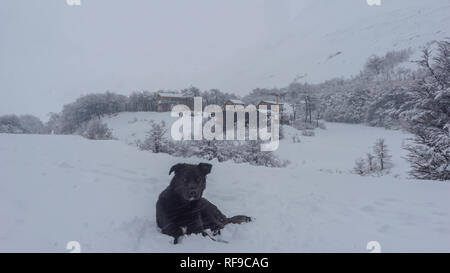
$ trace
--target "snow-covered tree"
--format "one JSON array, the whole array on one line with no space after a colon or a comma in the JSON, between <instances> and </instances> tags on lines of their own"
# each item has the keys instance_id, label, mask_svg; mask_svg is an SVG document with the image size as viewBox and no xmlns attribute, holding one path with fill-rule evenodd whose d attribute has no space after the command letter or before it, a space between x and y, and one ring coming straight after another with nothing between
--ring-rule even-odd
<instances>
[{"instance_id":1,"label":"snow-covered tree","mask_svg":"<svg viewBox=\"0 0 450 273\"><path fill-rule=\"evenodd\" d=\"M355 161L355 165L353 169L353 172L360 175L365 175L367 171L366 161L362 158L360 158Z\"/></svg>"},{"instance_id":2,"label":"snow-covered tree","mask_svg":"<svg viewBox=\"0 0 450 273\"><path fill-rule=\"evenodd\" d=\"M298 133L294 133L296 134L292 135L292 142L295 143L299 143L301 142L300 135L299 137Z\"/></svg>"},{"instance_id":3,"label":"snow-covered tree","mask_svg":"<svg viewBox=\"0 0 450 273\"><path fill-rule=\"evenodd\" d=\"M403 122L401 118L401 114L406 111L410 110L413 106L412 99L409 94L407 84L405 86L395 87L391 88L387 87L384 92L380 92L374 99L370 104L367 111L366 122L369 125L373 126L377 126L389 128L401 128Z\"/></svg>"},{"instance_id":4,"label":"snow-covered tree","mask_svg":"<svg viewBox=\"0 0 450 273\"><path fill-rule=\"evenodd\" d=\"M46 122L45 127L46 132L50 134L60 134L61 132L61 122L60 115L56 113L52 113L52 112L48 114L49 116L49 120Z\"/></svg>"},{"instance_id":5,"label":"snow-covered tree","mask_svg":"<svg viewBox=\"0 0 450 273\"><path fill-rule=\"evenodd\" d=\"M23 128L21 123L19 117L15 115L3 115L5 116L0 116L0 133L4 133L19 134L26 133L25 129Z\"/></svg>"},{"instance_id":6,"label":"snow-covered tree","mask_svg":"<svg viewBox=\"0 0 450 273\"><path fill-rule=\"evenodd\" d=\"M156 93L147 91L142 91L144 92L134 92L129 96L127 101L126 104L126 110L131 112L150 111L156 111L157 108Z\"/></svg>"},{"instance_id":7,"label":"snow-covered tree","mask_svg":"<svg viewBox=\"0 0 450 273\"><path fill-rule=\"evenodd\" d=\"M112 139L112 131L108 128L107 124L102 122L99 118L95 118L80 127L80 134L88 139L95 140L105 140Z\"/></svg>"},{"instance_id":8,"label":"snow-covered tree","mask_svg":"<svg viewBox=\"0 0 450 273\"><path fill-rule=\"evenodd\" d=\"M209 105L211 104L223 106L227 100L234 99L239 99L236 95L228 93L221 92L220 90L216 89L210 89L212 90L202 92L201 96L202 96L204 101L204 105Z\"/></svg>"},{"instance_id":9,"label":"snow-covered tree","mask_svg":"<svg viewBox=\"0 0 450 273\"><path fill-rule=\"evenodd\" d=\"M301 134L303 135L301 136L306 136L310 137L315 136L315 132L312 130L302 130Z\"/></svg>"},{"instance_id":10,"label":"snow-covered tree","mask_svg":"<svg viewBox=\"0 0 450 273\"><path fill-rule=\"evenodd\" d=\"M360 175L365 175L377 173L381 172L392 167L391 158L384 139L378 139L373 147L373 153L366 153L365 158L360 158L355 161L355 165L353 169L353 172Z\"/></svg>"},{"instance_id":11,"label":"snow-covered tree","mask_svg":"<svg viewBox=\"0 0 450 273\"><path fill-rule=\"evenodd\" d=\"M204 158L208 160L211 160L218 157L219 152L218 151L217 141L215 140L203 140L199 142L199 153L200 157Z\"/></svg>"},{"instance_id":12,"label":"snow-covered tree","mask_svg":"<svg viewBox=\"0 0 450 273\"><path fill-rule=\"evenodd\" d=\"M183 96L196 97L201 96L201 90L196 87L191 86L191 87L181 90L181 94L185 95Z\"/></svg>"},{"instance_id":13,"label":"snow-covered tree","mask_svg":"<svg viewBox=\"0 0 450 273\"><path fill-rule=\"evenodd\" d=\"M374 78L380 80L384 81L393 79L398 73L398 71L405 71L404 69L396 70L397 67L402 63L407 62L412 54L412 49L405 49L403 50L395 51L391 51L387 52L384 56L371 56L367 61L362 72L364 77Z\"/></svg>"},{"instance_id":14,"label":"snow-covered tree","mask_svg":"<svg viewBox=\"0 0 450 273\"><path fill-rule=\"evenodd\" d=\"M32 115L22 115L19 117L21 126L24 130L26 132L32 134L44 134L45 132L45 127L44 125L39 118Z\"/></svg>"},{"instance_id":15,"label":"snow-covered tree","mask_svg":"<svg viewBox=\"0 0 450 273\"><path fill-rule=\"evenodd\" d=\"M75 102L65 105L60 116L60 129L62 134L72 134L79 130L80 126L94 118L99 118L106 114L111 114L120 112L125 110L127 98L123 95L119 95L109 92L99 94L91 94L80 97Z\"/></svg>"},{"instance_id":16,"label":"snow-covered tree","mask_svg":"<svg viewBox=\"0 0 450 273\"><path fill-rule=\"evenodd\" d=\"M5 115L0 117L0 133L23 134L44 134L46 131L44 125L39 118L31 115L23 115L19 116L15 115Z\"/></svg>"},{"instance_id":17,"label":"snow-covered tree","mask_svg":"<svg viewBox=\"0 0 450 273\"><path fill-rule=\"evenodd\" d=\"M423 56L419 64L422 69L422 75L411 89L411 93L414 103L414 108L405 114L410 130L414 135L413 143L405 147L408 152L407 158L411 164L412 169L410 173L413 177L420 179L445 180L450 180L450 41L441 41L436 43L436 52L435 54L428 48L423 51Z\"/></svg>"},{"instance_id":18,"label":"snow-covered tree","mask_svg":"<svg viewBox=\"0 0 450 273\"><path fill-rule=\"evenodd\" d=\"M151 129L147 132L147 136L145 140L141 143L138 143L138 146L143 150L149 150L155 153L167 152L167 143L168 143L167 139L165 135L167 131L167 129L164 121L159 122L161 123L156 123L153 119L150 123Z\"/></svg>"}]
</instances>

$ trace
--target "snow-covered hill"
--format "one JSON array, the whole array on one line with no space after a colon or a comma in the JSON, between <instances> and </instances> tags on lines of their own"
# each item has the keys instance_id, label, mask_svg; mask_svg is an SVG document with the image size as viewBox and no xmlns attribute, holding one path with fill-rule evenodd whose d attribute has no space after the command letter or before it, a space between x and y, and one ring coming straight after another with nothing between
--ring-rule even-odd
<instances>
[{"instance_id":1,"label":"snow-covered hill","mask_svg":"<svg viewBox=\"0 0 450 273\"><path fill-rule=\"evenodd\" d=\"M379 241L384 252L409 251L450 251L450 184L441 182L406 180L407 165L401 157L399 146L406 135L400 132L356 125L328 124L327 130L318 131L314 138L301 137L302 143L293 144L286 137L277 153L293 162L286 168L274 168L258 167L242 164L212 162L214 166L208 180L205 195L228 215L245 214L254 217L254 223L226 226L222 236L229 244L215 242L201 236L189 236L179 245L170 244L170 238L158 232L155 220L155 204L158 195L169 183L168 169L175 163L184 162L196 163L203 160L192 158L187 159L139 151L125 140L91 141L76 136L0 135L0 251L42 251L65 252L67 241L80 241L82 251L207 252L272 252L336 251L367 252L366 245L369 241ZM381 177L362 177L348 172L353 167L355 158L364 155L377 137L385 137L392 152L395 166L391 174ZM132 113L126 113L113 117L110 123L127 124L128 119L135 120ZM161 114L137 113L136 119L154 119ZM130 128L123 128L124 132L135 132ZM296 132L288 129L288 135Z\"/></svg>"},{"instance_id":2,"label":"snow-covered hill","mask_svg":"<svg viewBox=\"0 0 450 273\"><path fill-rule=\"evenodd\" d=\"M166 135L170 138L170 127L173 122L177 120L177 118L171 117L169 112L123 112L121 113L115 114L104 117L103 116L103 120L113 132L113 137L131 145L135 144L137 140L144 140L147 135L147 133L151 128L149 122L154 121L157 123L164 121L168 130Z\"/></svg>"},{"instance_id":3,"label":"snow-covered hill","mask_svg":"<svg viewBox=\"0 0 450 273\"><path fill-rule=\"evenodd\" d=\"M263 48L249 48L243 58L238 60L242 65L239 72L247 76L259 71L256 67L266 69L265 74L261 75L255 82L256 86L263 87L280 86L280 82L286 84L301 76L307 76L300 80L316 82L328 80L335 77L354 75L358 73L366 61L372 54L383 55L389 51L410 48L417 51L412 58L416 59L420 53L420 49L431 41L450 37L450 0L434 0L430 1L416 0L381 0L381 6L369 6L365 0L348 0L342 1L320 0L305 0L301 1L290 1L290 6L282 6L277 2L273 4L273 8L283 14L274 38ZM286 13L286 9L291 11L290 16Z\"/></svg>"}]
</instances>

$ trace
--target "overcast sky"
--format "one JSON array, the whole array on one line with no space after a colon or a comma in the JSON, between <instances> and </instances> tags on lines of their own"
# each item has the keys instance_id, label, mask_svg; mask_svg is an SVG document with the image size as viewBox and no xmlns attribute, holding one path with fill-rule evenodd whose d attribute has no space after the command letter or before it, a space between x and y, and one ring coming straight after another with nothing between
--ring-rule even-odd
<instances>
[{"instance_id":1,"label":"overcast sky","mask_svg":"<svg viewBox=\"0 0 450 273\"><path fill-rule=\"evenodd\" d=\"M65 0L2 0L0 6L0 115L10 113L21 114L30 113L45 119L48 112L59 112L63 105L86 93L111 91L124 94L139 90L182 89L193 85L203 90L214 88L243 95L258 87L283 87L300 74L309 73L309 80L327 78L343 71L345 65L358 69L369 53L381 48L379 40L372 41L374 35L368 29L378 29L382 33L391 33L393 38L410 43L409 37L401 37L390 29L384 29L378 17L372 20L367 19L380 13L392 3L401 3L391 7L396 16L386 15L385 19L392 25L393 19L399 18L398 11L413 2L425 5L427 1L409 0L383 1L382 8L370 8L364 0L331 1L317 0L81 0L81 6L68 6ZM343 51L334 64L325 63L328 55ZM442 12L431 18L448 18L448 10L434 7L435 12ZM363 31L368 35L354 40L356 31ZM405 27L416 32L424 23ZM363 44L365 40L368 44L355 49L345 50L350 46ZM326 67L317 67L315 73L313 66L322 62ZM435 0L443 5L448 5L448 0ZM350 61L352 57L360 61L356 65ZM403 22L398 22L398 29L402 30ZM371 23L365 28L360 25L366 22ZM410 17L407 13L404 17L410 22ZM433 29L436 22L429 22ZM355 24L354 19L362 23ZM444 25L443 20L438 23Z\"/></svg>"},{"instance_id":2,"label":"overcast sky","mask_svg":"<svg viewBox=\"0 0 450 273\"><path fill-rule=\"evenodd\" d=\"M62 105L87 92L102 92L107 90L127 94L134 90L180 89L193 85L202 89L219 88L227 92L246 93L256 86L254 77L245 82L245 71L239 60L255 47L263 47L273 34L287 22L293 11L302 5L291 5L291 1L237 0L218 1L210 0L193 1L109 0L81 0L81 6L68 6L65 0L32 1L28 0L7 0L0 4L0 114L11 113L33 113L43 117L47 112L60 110ZM270 69L262 68L258 72L270 74ZM234 81L234 76L240 80Z\"/></svg>"}]
</instances>

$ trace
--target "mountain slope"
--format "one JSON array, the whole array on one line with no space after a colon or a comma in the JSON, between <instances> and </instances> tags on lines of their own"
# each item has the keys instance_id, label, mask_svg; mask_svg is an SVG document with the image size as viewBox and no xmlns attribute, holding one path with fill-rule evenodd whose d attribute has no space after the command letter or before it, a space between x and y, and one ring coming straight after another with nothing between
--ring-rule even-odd
<instances>
[{"instance_id":1,"label":"mountain slope","mask_svg":"<svg viewBox=\"0 0 450 273\"><path fill-rule=\"evenodd\" d=\"M307 76L301 79L311 82L318 82L337 77L354 75L358 73L367 59L373 54L384 55L387 51L409 48L417 51L413 59L417 57L421 48L431 41L450 37L450 1L444 0L423 1L419 0L408 0L382 1L382 6L370 6L363 0L330 1L326 0L308 0L306 1L290 1L290 17L286 10L282 13L284 17L279 16L282 21L273 31L270 41L262 47L248 49L239 61L242 65L239 72L252 74L259 68L264 67L266 71L255 78L254 86L266 87L285 85L298 76Z\"/></svg>"}]
</instances>

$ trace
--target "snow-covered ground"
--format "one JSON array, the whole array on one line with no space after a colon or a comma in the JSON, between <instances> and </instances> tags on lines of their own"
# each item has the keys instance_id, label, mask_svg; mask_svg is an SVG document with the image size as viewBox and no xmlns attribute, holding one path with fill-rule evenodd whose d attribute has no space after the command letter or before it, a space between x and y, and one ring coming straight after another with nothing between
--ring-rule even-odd
<instances>
[{"instance_id":1,"label":"snow-covered ground","mask_svg":"<svg viewBox=\"0 0 450 273\"><path fill-rule=\"evenodd\" d=\"M292 162L287 168L266 168L228 162L220 163L213 161L214 168L208 178L205 196L214 203L227 215L244 214L254 217L254 222L240 225L229 225L224 229L222 237L228 244L215 242L199 235L186 237L181 245L173 245L169 237L158 232L155 219L155 205L158 195L169 183L168 169L175 163L184 162L196 163L204 160L178 158L163 154L154 154L137 150L134 146L128 145L145 133L148 120L169 119L167 113L123 113L106 120L119 140L103 141L90 141L77 136L14 135L0 134L0 251L41 251L66 252L67 241L79 241L83 252L104 251L113 252L302 252L336 251L341 252L368 252L365 245L370 241L379 241L384 252L450 251L450 183L406 180L408 165L402 158L401 142L408 136L401 132L355 125L327 123L327 130L317 130L315 137L301 137L301 143L293 144L289 136L297 132L290 127L284 129L288 136L281 143L277 155ZM378 177L363 177L350 173L355 159L366 154L379 136L385 138L393 156L395 166L389 175Z\"/></svg>"},{"instance_id":2,"label":"snow-covered ground","mask_svg":"<svg viewBox=\"0 0 450 273\"><path fill-rule=\"evenodd\" d=\"M168 138L170 135L170 125L179 118L171 117L168 112L122 112L124 113L115 114L108 116L104 117L103 120L113 132L113 137L130 144L135 144L136 141L145 139L147 133L150 129L149 122L154 121L158 123L164 121L168 130L166 134Z\"/></svg>"}]
</instances>

